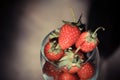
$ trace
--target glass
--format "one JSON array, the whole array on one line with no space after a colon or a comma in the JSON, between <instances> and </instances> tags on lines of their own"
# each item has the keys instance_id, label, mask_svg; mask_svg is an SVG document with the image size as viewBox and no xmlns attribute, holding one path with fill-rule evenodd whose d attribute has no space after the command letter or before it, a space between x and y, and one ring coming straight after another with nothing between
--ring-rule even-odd
<instances>
[{"instance_id":1,"label":"glass","mask_svg":"<svg viewBox=\"0 0 120 80\"><path fill-rule=\"evenodd\" d=\"M95 48L92 52L88 53L87 54L88 59L85 61L85 63L88 62L92 63L95 69L95 71L94 76L90 79L88 80L97 80L97 79L99 72L99 65L100 61L99 63L100 59L99 52L98 48ZM47 42L48 42L48 39L49 35L55 30L51 31L48 35L47 34L43 40L41 47L40 54L40 58L41 68L42 70L45 63L47 61L54 65L54 66L58 66L57 65L51 62L45 57L44 52L44 47ZM41 80L54 80L53 77L47 75L43 73L43 69L42 71L42 76L43 74L42 78L44 78Z\"/></svg>"}]
</instances>

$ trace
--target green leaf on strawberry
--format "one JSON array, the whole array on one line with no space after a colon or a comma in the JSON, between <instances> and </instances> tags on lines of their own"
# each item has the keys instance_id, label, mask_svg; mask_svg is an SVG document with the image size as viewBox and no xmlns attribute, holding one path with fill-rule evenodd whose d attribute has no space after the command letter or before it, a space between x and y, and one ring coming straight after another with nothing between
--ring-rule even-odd
<instances>
[{"instance_id":1,"label":"green leaf on strawberry","mask_svg":"<svg viewBox=\"0 0 120 80\"><path fill-rule=\"evenodd\" d=\"M49 52L53 52L57 54L62 51L61 50L61 49L59 45L56 41L52 41L54 42L50 42L51 49L50 47Z\"/></svg>"},{"instance_id":2,"label":"green leaf on strawberry","mask_svg":"<svg viewBox=\"0 0 120 80\"><path fill-rule=\"evenodd\" d=\"M76 54L72 51L71 50L67 50L66 52L65 50L65 56L64 56L59 60L59 64L58 65L60 68L65 66L69 69L68 70L72 68L70 67L76 66L80 68L81 64L81 63L84 61L80 59L78 55L74 55Z\"/></svg>"},{"instance_id":3,"label":"green leaf on strawberry","mask_svg":"<svg viewBox=\"0 0 120 80\"><path fill-rule=\"evenodd\" d=\"M56 30L52 32L49 36L49 40L50 39L58 38L59 37L59 33L60 31L61 30L57 29Z\"/></svg>"},{"instance_id":4,"label":"green leaf on strawberry","mask_svg":"<svg viewBox=\"0 0 120 80\"><path fill-rule=\"evenodd\" d=\"M62 22L66 24L70 24L70 25L79 27L80 31L82 31L85 27L86 25L81 22L82 15L81 14L77 22L71 22L62 20Z\"/></svg>"}]
</instances>

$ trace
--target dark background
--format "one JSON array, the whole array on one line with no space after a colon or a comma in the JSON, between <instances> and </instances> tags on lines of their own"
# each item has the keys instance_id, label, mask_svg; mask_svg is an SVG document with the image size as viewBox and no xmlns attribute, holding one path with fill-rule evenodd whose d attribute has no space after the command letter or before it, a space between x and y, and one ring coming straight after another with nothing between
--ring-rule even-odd
<instances>
[{"instance_id":1,"label":"dark background","mask_svg":"<svg viewBox=\"0 0 120 80\"><path fill-rule=\"evenodd\" d=\"M113 55L115 50L119 47L120 42L119 35L120 34L118 20L118 12L119 8L117 4L117 0L91 0L91 6L89 14L89 19L88 23L89 29L94 30L95 30L97 27L102 26L106 28L106 31L101 31L101 29L98 33L98 37L100 41L100 44L98 46L100 50L100 54L101 58L105 60L106 59ZM18 34L19 36L19 27L16 27L16 21L21 15L22 11L22 7L25 6L28 1L17 0L15 1L10 1L2 2L1 0L0 15L0 49L0 69L1 67L0 74L0 80L9 80L5 74L7 73L3 70L10 66L4 66L5 62L4 60L8 57L6 56L15 55L13 54L7 54L7 52L11 52L13 50L13 46L14 42L13 37L17 36L16 37L16 39ZM111 79L112 76L108 76L108 79L105 80L113 80L113 79ZM116 79L115 80L120 77L118 75ZM117 73L115 74L119 74L120 73ZM120 69L117 70L120 71Z\"/></svg>"},{"instance_id":2,"label":"dark background","mask_svg":"<svg viewBox=\"0 0 120 80\"><path fill-rule=\"evenodd\" d=\"M91 27L89 28L95 30L96 28L97 27L102 26L106 28L106 31L102 32L103 31L99 31L98 34L99 39L101 42L98 47L99 47L101 55L101 57L106 58L107 58L112 55L112 54L116 49L119 45L120 41L119 36L119 26L118 22L119 24L118 19L118 10L119 10L116 0L93 0L90 11L89 16L89 21L88 25Z\"/></svg>"}]
</instances>

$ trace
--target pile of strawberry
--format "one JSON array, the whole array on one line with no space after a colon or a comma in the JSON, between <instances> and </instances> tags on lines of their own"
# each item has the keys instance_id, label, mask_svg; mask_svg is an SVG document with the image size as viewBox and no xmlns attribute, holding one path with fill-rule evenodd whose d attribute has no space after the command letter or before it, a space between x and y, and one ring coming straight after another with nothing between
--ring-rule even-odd
<instances>
[{"instance_id":1,"label":"pile of strawberry","mask_svg":"<svg viewBox=\"0 0 120 80\"><path fill-rule=\"evenodd\" d=\"M54 31L49 35L49 39L47 43L45 45L44 49L44 53L45 57L50 61L48 62L47 60L43 67L43 72L49 76L51 76L55 79L53 80L87 80L94 76L95 70L95 69L93 65L89 62L84 62L88 59L85 55L91 52L97 47L98 43L97 33L96 33L99 29L103 29L104 30L103 26L98 28L93 32L84 29L83 25L79 19L78 22L71 22L63 21L64 23L64 25L58 29L57 29ZM58 66L57 67L50 63L51 62Z\"/></svg>"}]
</instances>

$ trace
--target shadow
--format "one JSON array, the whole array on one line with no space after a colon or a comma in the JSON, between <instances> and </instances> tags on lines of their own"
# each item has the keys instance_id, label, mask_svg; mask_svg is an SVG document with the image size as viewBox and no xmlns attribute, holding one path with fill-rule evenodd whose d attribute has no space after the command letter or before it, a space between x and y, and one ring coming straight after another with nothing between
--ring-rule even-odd
<instances>
[{"instance_id":1,"label":"shadow","mask_svg":"<svg viewBox=\"0 0 120 80\"><path fill-rule=\"evenodd\" d=\"M2 64L0 65L1 67L0 66L1 71L0 72L1 72L0 76L0 80L10 80L10 76L7 76L11 73L6 70L9 70L10 65L11 61L15 58L16 54L13 52L15 49L14 44L15 46L15 41L18 39L19 33L18 21L19 17L21 17L22 11L22 7L24 6L25 2L19 0L17 1L11 1L1 2L2 5L1 9L0 13L1 11L1 13L0 17L1 15L0 31L0 60ZM11 80L15 80L17 79L13 79Z\"/></svg>"},{"instance_id":2,"label":"shadow","mask_svg":"<svg viewBox=\"0 0 120 80\"><path fill-rule=\"evenodd\" d=\"M117 2L112 0L92 0L91 5L89 12L89 17L88 24L89 28L87 29L91 29L93 31L98 27L102 26L106 28L106 30L104 31L100 30L99 32L98 30L98 36L100 43L98 46L98 47L100 51L100 56L105 59L111 56L119 45L120 43L120 39L118 38L118 34L120 33L119 29L118 20L118 13L117 15L118 11Z\"/></svg>"},{"instance_id":3,"label":"shadow","mask_svg":"<svg viewBox=\"0 0 120 80\"><path fill-rule=\"evenodd\" d=\"M87 29L92 29L94 31L97 27L102 26L106 28L106 32L105 30L104 32L100 30L99 32L98 30L98 36L100 43L98 46L100 53L101 59L101 63L100 78L99 76L98 80L119 80L120 78L119 73L120 75L120 69L117 68L120 66L119 57L120 50L119 45L120 47L120 41L119 37L118 37L120 33L119 29L118 14L118 9L119 11L118 7L117 2L116 0L112 1L114 0L92 0L91 6L89 14L89 18L88 23L89 28Z\"/></svg>"}]
</instances>

